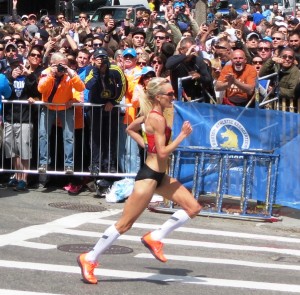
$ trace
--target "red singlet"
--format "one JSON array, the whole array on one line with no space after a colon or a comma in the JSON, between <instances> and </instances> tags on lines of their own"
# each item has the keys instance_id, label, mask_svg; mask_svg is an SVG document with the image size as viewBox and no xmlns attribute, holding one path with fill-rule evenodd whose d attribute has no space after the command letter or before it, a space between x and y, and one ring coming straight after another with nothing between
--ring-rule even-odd
<instances>
[{"instance_id":1,"label":"red singlet","mask_svg":"<svg viewBox=\"0 0 300 295\"><path fill-rule=\"evenodd\" d=\"M148 148L147 151L151 153L157 153L155 143L155 138L154 134L152 134L146 133L147 140L148 144ZM165 131L166 141L166 145L169 141L171 136L171 133L172 131L170 127L166 125ZM154 110L153 110L149 113L156 113L162 116L163 116L162 114Z\"/></svg>"}]
</instances>

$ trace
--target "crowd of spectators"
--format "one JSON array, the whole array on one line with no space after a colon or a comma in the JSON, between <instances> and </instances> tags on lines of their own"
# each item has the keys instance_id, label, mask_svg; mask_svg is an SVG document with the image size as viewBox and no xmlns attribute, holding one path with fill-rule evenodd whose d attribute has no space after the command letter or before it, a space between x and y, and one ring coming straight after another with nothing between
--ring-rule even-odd
<instances>
[{"instance_id":1,"label":"crowd of spectators","mask_svg":"<svg viewBox=\"0 0 300 295\"><path fill-rule=\"evenodd\" d=\"M243 13L237 13L237 7L230 6L228 16L209 8L206 22L198 23L195 19L195 2L179 0L170 1L162 0L159 5L151 3L150 9L137 10L136 23L132 22L133 8L127 8L125 19L120 23L116 22L110 14L105 15L102 27L92 27L88 14L81 12L76 21L66 19L64 13L58 13L54 20L48 15L38 17L35 13L19 16L17 12L17 0L13 0L13 15L4 23L0 23L0 85L10 84L10 89L1 94L7 99L28 101L28 105L19 105L2 108L1 125L3 120L3 147L6 158L13 158L14 169L26 170L30 168L28 161L39 153L39 163L35 163L40 174L47 172L51 163L49 151L51 139L51 127L58 113L63 131L64 152L62 157L66 174L71 174L81 165L75 161L82 157L92 175L96 176L101 172L113 173L117 172L136 173L142 161L137 143L126 135L126 126L139 116L139 97L143 93L149 79L154 76L169 79L178 98L183 100L248 107L254 107L256 79L268 75L273 76L265 88L260 86L261 101L265 96L277 98L271 103L264 104L265 108L294 112L298 112L300 65L300 10L293 17L280 11L275 1L271 7L267 5L263 9L258 1L252 8L241 6ZM88 102L101 105L101 109L77 111L74 120L73 113L69 111L74 102ZM27 186L27 173L16 173L8 184L18 190L25 190ZM71 193L77 194L82 188L82 179L77 179L64 188ZM37 100L47 103L40 112L29 116L29 112ZM191 77L182 82L183 89L178 89L178 78ZM39 150L32 149L34 140L39 140ZM117 105L125 103L132 106L116 109ZM158 11L164 12L164 20L158 17ZM91 140L82 135L91 133ZM81 142L85 142L82 150L78 148Z\"/></svg>"}]
</instances>

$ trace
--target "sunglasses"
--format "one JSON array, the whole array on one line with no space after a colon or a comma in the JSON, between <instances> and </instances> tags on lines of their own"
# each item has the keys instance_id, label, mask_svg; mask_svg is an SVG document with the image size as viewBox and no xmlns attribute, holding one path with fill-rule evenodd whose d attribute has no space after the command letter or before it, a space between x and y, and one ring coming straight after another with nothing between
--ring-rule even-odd
<instances>
[{"instance_id":1,"label":"sunglasses","mask_svg":"<svg viewBox=\"0 0 300 295\"><path fill-rule=\"evenodd\" d=\"M272 40L282 40L282 38L278 37L272 37Z\"/></svg>"},{"instance_id":2,"label":"sunglasses","mask_svg":"<svg viewBox=\"0 0 300 295\"><path fill-rule=\"evenodd\" d=\"M142 19L142 21L146 22L147 21L149 20L147 19Z\"/></svg>"},{"instance_id":3,"label":"sunglasses","mask_svg":"<svg viewBox=\"0 0 300 295\"><path fill-rule=\"evenodd\" d=\"M143 76L144 81L145 80L148 79L151 79L155 76L151 75L147 75Z\"/></svg>"},{"instance_id":4,"label":"sunglasses","mask_svg":"<svg viewBox=\"0 0 300 295\"><path fill-rule=\"evenodd\" d=\"M281 58L286 59L288 59L293 60L294 58L294 56L288 55L284 54L286 55L282 55Z\"/></svg>"},{"instance_id":5,"label":"sunglasses","mask_svg":"<svg viewBox=\"0 0 300 295\"><path fill-rule=\"evenodd\" d=\"M92 44L84 44L84 46L92 47Z\"/></svg>"},{"instance_id":6,"label":"sunglasses","mask_svg":"<svg viewBox=\"0 0 300 295\"><path fill-rule=\"evenodd\" d=\"M145 62L137 62L137 64L142 66L146 66L148 64Z\"/></svg>"},{"instance_id":7,"label":"sunglasses","mask_svg":"<svg viewBox=\"0 0 300 295\"><path fill-rule=\"evenodd\" d=\"M152 64L162 64L162 62L160 61L154 60L153 59Z\"/></svg>"},{"instance_id":8,"label":"sunglasses","mask_svg":"<svg viewBox=\"0 0 300 295\"><path fill-rule=\"evenodd\" d=\"M271 48L265 47L258 47L258 49L256 50L261 51L265 51L267 52L271 51Z\"/></svg>"},{"instance_id":9,"label":"sunglasses","mask_svg":"<svg viewBox=\"0 0 300 295\"><path fill-rule=\"evenodd\" d=\"M36 54L32 53L31 52L30 57L34 57L41 58L41 54Z\"/></svg>"},{"instance_id":10,"label":"sunglasses","mask_svg":"<svg viewBox=\"0 0 300 295\"><path fill-rule=\"evenodd\" d=\"M4 48L2 47L1 46L0 51L4 51Z\"/></svg>"},{"instance_id":11,"label":"sunglasses","mask_svg":"<svg viewBox=\"0 0 300 295\"><path fill-rule=\"evenodd\" d=\"M19 45L16 47L24 49L27 48L23 45Z\"/></svg>"},{"instance_id":12,"label":"sunglasses","mask_svg":"<svg viewBox=\"0 0 300 295\"><path fill-rule=\"evenodd\" d=\"M27 18L23 18L22 21L27 21L29 19Z\"/></svg>"},{"instance_id":13,"label":"sunglasses","mask_svg":"<svg viewBox=\"0 0 300 295\"><path fill-rule=\"evenodd\" d=\"M252 62L254 65L257 64L262 65L263 63L263 61L257 61L253 60Z\"/></svg>"},{"instance_id":14,"label":"sunglasses","mask_svg":"<svg viewBox=\"0 0 300 295\"><path fill-rule=\"evenodd\" d=\"M163 40L167 37L161 36L155 36L154 39L156 40L160 39L158 40Z\"/></svg>"},{"instance_id":15,"label":"sunglasses","mask_svg":"<svg viewBox=\"0 0 300 295\"><path fill-rule=\"evenodd\" d=\"M164 93L160 93L161 95L165 95L170 97L174 97L175 95L176 94L172 91L173 92Z\"/></svg>"},{"instance_id":16,"label":"sunglasses","mask_svg":"<svg viewBox=\"0 0 300 295\"><path fill-rule=\"evenodd\" d=\"M127 54L123 56L125 59L128 58L135 58L131 55Z\"/></svg>"},{"instance_id":17,"label":"sunglasses","mask_svg":"<svg viewBox=\"0 0 300 295\"><path fill-rule=\"evenodd\" d=\"M16 49L10 49L5 51L8 53L13 52L16 52Z\"/></svg>"},{"instance_id":18,"label":"sunglasses","mask_svg":"<svg viewBox=\"0 0 300 295\"><path fill-rule=\"evenodd\" d=\"M104 44L101 43L93 43L93 47L100 47Z\"/></svg>"},{"instance_id":19,"label":"sunglasses","mask_svg":"<svg viewBox=\"0 0 300 295\"><path fill-rule=\"evenodd\" d=\"M216 45L215 48L218 49L228 49L226 47L218 45Z\"/></svg>"}]
</instances>

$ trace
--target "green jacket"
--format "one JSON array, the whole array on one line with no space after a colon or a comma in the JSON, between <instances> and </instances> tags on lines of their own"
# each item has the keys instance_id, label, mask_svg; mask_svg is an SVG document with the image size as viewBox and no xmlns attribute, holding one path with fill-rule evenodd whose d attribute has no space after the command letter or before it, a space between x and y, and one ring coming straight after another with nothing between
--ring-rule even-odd
<instances>
[{"instance_id":1,"label":"green jacket","mask_svg":"<svg viewBox=\"0 0 300 295\"><path fill-rule=\"evenodd\" d=\"M294 92L296 87L300 81L300 72L297 66L295 65L294 65L290 68L286 70L283 70L279 64L276 64L270 57L264 64L260 70L259 75L259 77L267 76L268 75L276 72L278 73L279 85L279 99L283 98L290 99L294 99Z\"/></svg>"}]
</instances>

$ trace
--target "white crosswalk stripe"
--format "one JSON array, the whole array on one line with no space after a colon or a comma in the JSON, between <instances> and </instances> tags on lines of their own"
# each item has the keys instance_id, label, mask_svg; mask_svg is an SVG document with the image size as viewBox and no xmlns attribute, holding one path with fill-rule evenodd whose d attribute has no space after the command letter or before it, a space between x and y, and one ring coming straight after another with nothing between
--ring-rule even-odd
<instances>
[{"instance_id":1,"label":"white crosswalk stripe","mask_svg":"<svg viewBox=\"0 0 300 295\"><path fill-rule=\"evenodd\" d=\"M166 245L184 246L209 249L216 251L220 250L258 253L272 253L283 255L300 256L299 244L300 239L287 237L242 233L231 232L188 227L182 227L176 231L179 238L168 238L163 240ZM46 243L33 240L50 235L60 235L87 237L98 239L102 233L88 230L89 226L100 225L106 226L114 223L115 215L119 214L122 210L112 210L98 213L81 213L58 219L48 223L27 227L11 233L0 236L0 247L9 246L15 246L42 251L50 251L57 248L56 244ZM149 281L174 282L182 284L237 288L256 290L278 291L286 293L300 293L300 285L285 283L254 281L250 280L207 277L196 277L185 275L176 275L160 274L149 272L101 268L97 268L94 274L104 277L124 279L141 279ZM185 255L174 255L166 253L166 257L171 261L195 263L210 265L211 264L240 267L246 267L261 271L268 269L275 271L300 271L300 266L296 264L268 263L248 260L228 259L212 257ZM39 263L28 261L22 261L0 260L0 268L42 271L53 273L80 274L80 269L76 266ZM134 235L134 230L144 229L151 230L159 227L159 224L136 223L133 227L131 234L122 235L119 240L134 243L140 243L140 235ZM0 294L15 295L21 294L28 295L63 295L61 294L32 292L19 290L12 290L0 289ZM201 241L210 236L231 238L232 243ZM274 242L276 246L251 245L252 240ZM154 259L150 253L139 253L133 256L138 260L145 259ZM189 240L180 237L181 233L189 233ZM79 229L83 224L86 230Z\"/></svg>"}]
</instances>

